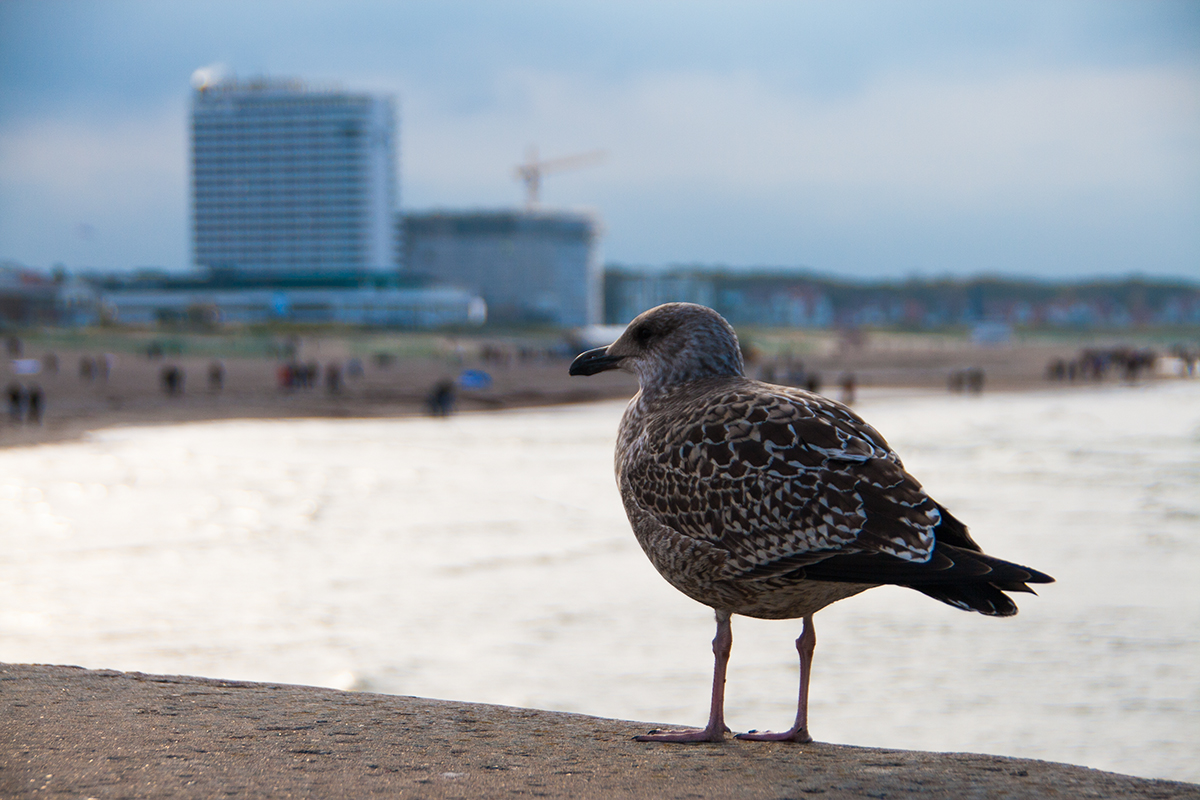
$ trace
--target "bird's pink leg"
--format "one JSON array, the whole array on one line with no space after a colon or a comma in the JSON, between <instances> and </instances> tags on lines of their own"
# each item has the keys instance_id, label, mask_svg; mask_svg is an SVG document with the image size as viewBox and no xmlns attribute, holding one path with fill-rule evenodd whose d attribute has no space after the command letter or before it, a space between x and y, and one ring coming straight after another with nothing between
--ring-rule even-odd
<instances>
[{"instance_id":1,"label":"bird's pink leg","mask_svg":"<svg viewBox=\"0 0 1200 800\"><path fill-rule=\"evenodd\" d=\"M732 647L732 637L730 615L727 611L716 611L717 630L713 643L713 650L715 659L710 714L707 726L703 729L693 729L659 732L655 731L634 737L636 741L665 742L722 742L727 729L723 717L724 692L727 665Z\"/></svg>"},{"instance_id":2,"label":"bird's pink leg","mask_svg":"<svg viewBox=\"0 0 1200 800\"><path fill-rule=\"evenodd\" d=\"M736 735L738 739L758 741L782 741L811 742L812 738L807 729L808 693L812 662L816 641L812 615L803 617L803 628L801 636L795 641L800 660L800 679L798 709L794 725L788 731L779 733L768 732L762 733L753 732Z\"/></svg>"}]
</instances>

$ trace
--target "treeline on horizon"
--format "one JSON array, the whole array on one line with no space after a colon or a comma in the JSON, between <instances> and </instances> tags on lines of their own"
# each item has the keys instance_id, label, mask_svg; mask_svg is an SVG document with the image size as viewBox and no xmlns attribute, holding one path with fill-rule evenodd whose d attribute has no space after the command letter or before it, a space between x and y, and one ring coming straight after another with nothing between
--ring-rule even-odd
<instances>
[{"instance_id":1,"label":"treeline on horizon","mask_svg":"<svg viewBox=\"0 0 1200 800\"><path fill-rule=\"evenodd\" d=\"M976 287L997 298L1050 300L1068 294L1088 298L1123 298L1142 291L1149 302L1159 302L1182 293L1200 293L1200 279L1192 280L1175 277L1157 277L1135 274L1119 277L1090 277L1074 279L1059 279L1006 276L987 273L969 276L907 276L903 278L843 278L804 268L772 267L738 267L726 265L681 264L664 267L645 267L614 262L605 265L605 273L661 276L684 274L704 274L735 279L801 280L824 289L834 298L857 296L863 292L878 291L899 295L924 292L945 293L965 293Z\"/></svg>"},{"instance_id":2,"label":"treeline on horizon","mask_svg":"<svg viewBox=\"0 0 1200 800\"><path fill-rule=\"evenodd\" d=\"M1083 299L1134 300L1151 305L1158 305L1181 294L1200 294L1200 282L1191 283L1183 279L1158 279L1140 276L1120 278L1091 278L1074 281L1007 277L984 275L962 279L949 277L931 278L911 277L900 281L884 279L857 282L820 277L815 281L824 286L834 300L871 291L881 291L902 296L945 295L959 294L965 298L977 294L999 300L1050 301L1067 297Z\"/></svg>"},{"instance_id":3,"label":"treeline on horizon","mask_svg":"<svg viewBox=\"0 0 1200 800\"><path fill-rule=\"evenodd\" d=\"M837 277L802 269L770 268L742 268L719 265L679 265L655 270L610 263L605 270L605 296L615 306L639 289L664 302L670 293L710 296L714 305L727 304L732 315L739 316L736 299L758 297L758 307L769 297L790 297L801 309L802 326L883 324L931 327L995 320L1020 325L1081 326L1200 325L1200 281L1139 275L1060 280L989 275L860 279Z\"/></svg>"}]
</instances>

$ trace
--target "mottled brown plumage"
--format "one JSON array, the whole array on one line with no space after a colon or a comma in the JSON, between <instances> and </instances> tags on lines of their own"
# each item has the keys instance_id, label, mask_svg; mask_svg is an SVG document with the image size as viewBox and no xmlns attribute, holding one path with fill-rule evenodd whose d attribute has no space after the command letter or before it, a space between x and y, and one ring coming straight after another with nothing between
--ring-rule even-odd
<instances>
[{"instance_id":1,"label":"mottled brown plumage","mask_svg":"<svg viewBox=\"0 0 1200 800\"><path fill-rule=\"evenodd\" d=\"M1001 617L1018 611L1004 591L1031 591L1026 583L1051 582L1048 575L984 555L962 524L928 495L878 433L846 406L810 392L746 379L736 335L726 321L709 308L674 302L643 313L614 344L579 355L570 373L589 374L616 367L636 372L641 387L620 422L615 471L625 508L638 541L660 574L681 592L715 609L718 621L712 716L706 729L645 737L670 741L722 739L724 663L730 643L730 614L772 619L805 618L805 632L797 643L802 663L801 698L796 725L787 733L749 736L807 740L806 703L808 668L814 643L811 616L826 605L883 583L907 586L955 606Z\"/></svg>"}]
</instances>

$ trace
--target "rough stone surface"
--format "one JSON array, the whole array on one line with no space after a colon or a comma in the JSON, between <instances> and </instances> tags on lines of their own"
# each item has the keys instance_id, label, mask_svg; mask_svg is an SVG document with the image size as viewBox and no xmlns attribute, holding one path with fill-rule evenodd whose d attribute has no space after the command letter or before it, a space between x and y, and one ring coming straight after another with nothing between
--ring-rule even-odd
<instances>
[{"instance_id":1,"label":"rough stone surface","mask_svg":"<svg viewBox=\"0 0 1200 800\"><path fill-rule=\"evenodd\" d=\"M970 754L931 753L820 744L726 743L689 745L638 744L630 739L652 725L533 710L302 687L37 665L0 665L0 798L348 798L371 797L428 798L591 797L686 798L1144 798L1200 798L1200 785L1142 779L1056 763Z\"/></svg>"}]
</instances>

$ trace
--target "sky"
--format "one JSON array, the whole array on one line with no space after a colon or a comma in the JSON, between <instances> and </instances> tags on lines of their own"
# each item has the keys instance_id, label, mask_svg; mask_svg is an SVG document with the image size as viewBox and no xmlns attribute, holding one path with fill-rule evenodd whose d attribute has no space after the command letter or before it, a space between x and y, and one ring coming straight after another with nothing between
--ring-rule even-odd
<instances>
[{"instance_id":1,"label":"sky","mask_svg":"<svg viewBox=\"0 0 1200 800\"><path fill-rule=\"evenodd\" d=\"M243 78L273 76L394 95L400 113L399 187L402 210L510 208L524 202L513 169L533 144L545 158L604 149L604 161L546 177L542 197L547 207L592 210L602 220L601 258L630 265L796 266L851 279L990 274L1065 279L1135 274L1200 280L1200 3L1195 0L887 0L687 2L440 0L436 2L5 0L0 3L0 258L43 269L191 267L188 133L192 74L209 66Z\"/></svg>"}]
</instances>

